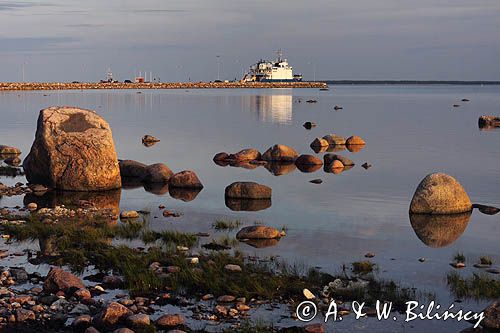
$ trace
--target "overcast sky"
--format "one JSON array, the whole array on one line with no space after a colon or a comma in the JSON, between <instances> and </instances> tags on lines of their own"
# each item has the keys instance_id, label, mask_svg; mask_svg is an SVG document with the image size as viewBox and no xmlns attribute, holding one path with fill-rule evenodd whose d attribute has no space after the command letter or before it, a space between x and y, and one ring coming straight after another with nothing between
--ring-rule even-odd
<instances>
[{"instance_id":1,"label":"overcast sky","mask_svg":"<svg viewBox=\"0 0 500 333\"><path fill-rule=\"evenodd\" d=\"M318 79L425 79L460 80L500 80L500 0L494 0L289 0L285 1L193 0L172 1L164 0L100 0L0 1L0 81L21 81L24 63L26 81L94 81L104 77L109 66L118 80L130 79L140 71L151 71L163 81L214 80L217 76L217 54L221 62L220 79L240 78L243 70L261 58L273 58L277 49L282 48L295 71L303 74L305 79L313 79L314 68Z\"/></svg>"}]
</instances>

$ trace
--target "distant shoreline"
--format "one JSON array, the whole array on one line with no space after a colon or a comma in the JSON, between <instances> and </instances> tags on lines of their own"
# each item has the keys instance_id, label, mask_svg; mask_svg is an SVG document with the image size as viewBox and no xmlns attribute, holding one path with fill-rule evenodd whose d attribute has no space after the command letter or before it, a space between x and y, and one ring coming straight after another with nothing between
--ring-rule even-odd
<instances>
[{"instance_id":1,"label":"distant shoreline","mask_svg":"<svg viewBox=\"0 0 500 333\"><path fill-rule=\"evenodd\" d=\"M284 88L327 88L327 84L323 82L316 82L178 82L156 83L121 83L117 82L113 83L64 83L52 82L0 83L0 91L27 91L44 90L48 91L53 90L86 90L109 89L249 89Z\"/></svg>"},{"instance_id":2,"label":"distant shoreline","mask_svg":"<svg viewBox=\"0 0 500 333\"><path fill-rule=\"evenodd\" d=\"M451 81L439 80L325 80L324 82L330 85L500 85L500 81L457 81L449 80Z\"/></svg>"}]
</instances>

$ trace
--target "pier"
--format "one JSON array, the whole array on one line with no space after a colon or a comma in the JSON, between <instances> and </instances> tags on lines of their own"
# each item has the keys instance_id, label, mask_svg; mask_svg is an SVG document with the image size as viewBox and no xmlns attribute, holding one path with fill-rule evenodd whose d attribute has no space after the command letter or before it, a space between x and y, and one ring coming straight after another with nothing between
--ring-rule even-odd
<instances>
[{"instance_id":1,"label":"pier","mask_svg":"<svg viewBox=\"0 0 500 333\"><path fill-rule=\"evenodd\" d=\"M143 83L123 83L119 82L109 83L68 83L46 82L30 82L0 83L0 91L22 91L45 90L83 90L106 89L258 89L281 88L327 88L326 82L312 82L308 81L306 82L167 82L163 83L155 82L151 83L147 82Z\"/></svg>"}]
</instances>

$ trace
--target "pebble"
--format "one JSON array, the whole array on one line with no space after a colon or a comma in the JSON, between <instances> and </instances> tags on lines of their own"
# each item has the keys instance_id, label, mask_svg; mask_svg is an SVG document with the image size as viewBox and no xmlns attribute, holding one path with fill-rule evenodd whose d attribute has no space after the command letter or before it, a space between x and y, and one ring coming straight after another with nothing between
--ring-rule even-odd
<instances>
[{"instance_id":1,"label":"pebble","mask_svg":"<svg viewBox=\"0 0 500 333\"><path fill-rule=\"evenodd\" d=\"M309 181L311 182L309 183L317 184L321 184L323 181L320 179L314 179Z\"/></svg>"},{"instance_id":2,"label":"pebble","mask_svg":"<svg viewBox=\"0 0 500 333\"><path fill-rule=\"evenodd\" d=\"M317 298L315 296L309 289L305 288L304 290L303 288L303 294L306 298L307 299L309 300Z\"/></svg>"}]
</instances>

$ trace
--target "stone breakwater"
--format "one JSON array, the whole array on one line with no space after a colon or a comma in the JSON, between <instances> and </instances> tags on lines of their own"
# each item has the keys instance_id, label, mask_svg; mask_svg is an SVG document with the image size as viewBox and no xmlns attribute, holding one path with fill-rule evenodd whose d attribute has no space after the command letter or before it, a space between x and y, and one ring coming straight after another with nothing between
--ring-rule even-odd
<instances>
[{"instance_id":1,"label":"stone breakwater","mask_svg":"<svg viewBox=\"0 0 500 333\"><path fill-rule=\"evenodd\" d=\"M29 82L25 83L0 83L0 91L40 90L79 90L102 89L252 89L275 88L326 88L327 84L323 82L243 82L179 82L157 83L68 83L34 82Z\"/></svg>"}]
</instances>

